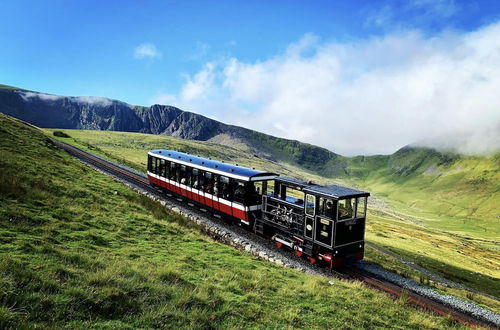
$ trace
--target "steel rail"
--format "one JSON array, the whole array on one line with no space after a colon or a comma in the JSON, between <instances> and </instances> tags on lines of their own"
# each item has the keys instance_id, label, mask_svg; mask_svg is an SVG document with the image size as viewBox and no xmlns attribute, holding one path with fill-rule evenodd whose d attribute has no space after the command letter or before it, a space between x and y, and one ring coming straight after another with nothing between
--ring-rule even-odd
<instances>
[{"instance_id":1,"label":"steel rail","mask_svg":"<svg viewBox=\"0 0 500 330\"><path fill-rule=\"evenodd\" d=\"M344 278L348 277L362 282L369 287L375 288L394 297L405 297L411 303L421 308L438 315L450 317L457 322L466 326L475 328L479 327L495 329L499 327L495 324L480 320L468 314L413 292L407 290L390 282L371 276L351 267L347 266L338 271L336 276ZM151 191L158 192L149 183L148 179L131 171L122 168L111 162L95 156L88 152L67 143L52 138L55 144L72 155L112 174L118 176L135 184L146 188Z\"/></svg>"}]
</instances>

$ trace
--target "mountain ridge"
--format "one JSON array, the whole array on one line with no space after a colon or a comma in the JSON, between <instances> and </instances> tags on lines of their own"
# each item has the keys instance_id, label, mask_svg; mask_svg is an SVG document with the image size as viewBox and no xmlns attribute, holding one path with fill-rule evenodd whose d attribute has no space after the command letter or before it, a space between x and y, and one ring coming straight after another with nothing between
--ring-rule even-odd
<instances>
[{"instance_id":1,"label":"mountain ridge","mask_svg":"<svg viewBox=\"0 0 500 330\"><path fill-rule=\"evenodd\" d=\"M5 85L0 85L0 112L41 127L50 128L107 130L167 135L192 140L208 141L215 139L233 145L236 141L241 149L245 149L257 156L277 161L284 161L299 165L309 170L318 171L324 171L323 164L336 164L341 162L346 158L326 149L299 141L281 138L248 129L243 127L226 124L192 112L185 111L173 106L155 104L149 107L132 105L116 100L101 97L75 96L61 96L30 91Z\"/></svg>"}]
</instances>

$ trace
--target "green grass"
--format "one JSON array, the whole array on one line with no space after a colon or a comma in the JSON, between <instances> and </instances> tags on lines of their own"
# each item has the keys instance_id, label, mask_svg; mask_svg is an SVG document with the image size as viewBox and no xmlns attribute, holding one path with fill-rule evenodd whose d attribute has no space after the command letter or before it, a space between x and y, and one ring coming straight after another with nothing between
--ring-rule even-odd
<instances>
[{"instance_id":1,"label":"green grass","mask_svg":"<svg viewBox=\"0 0 500 330\"><path fill-rule=\"evenodd\" d=\"M404 299L394 301L382 294L365 288L358 283L336 280L333 286L327 280L264 262L207 238L190 222L106 176L93 171L54 146L47 137L0 114L0 328L154 328L252 328L256 327L277 328L291 327L308 328L384 328L389 327L412 328L445 328L458 326L447 318L433 316L408 307Z\"/></svg>"},{"instance_id":2,"label":"green grass","mask_svg":"<svg viewBox=\"0 0 500 330\"><path fill-rule=\"evenodd\" d=\"M432 164L441 162L439 172L450 167L450 161L466 162L475 157L466 157L462 158L444 157L439 154L426 155L425 151L408 158L398 155L391 161L393 168L387 175L389 179L377 186L373 182L383 181L383 165L388 162L387 156L375 156L364 160L360 157L351 160L352 176L342 180L325 178L290 164L273 162L253 156L244 150L205 142L184 140L165 136L118 132L74 130L63 130L72 138L60 139L83 147L107 157L119 160L144 171L147 151L156 148L168 148L267 170L320 183L351 183L374 193L373 203L369 208L367 240L404 254L408 259L445 277L484 292L500 296L500 287L497 283L500 276L499 246L490 233L485 233L472 225L472 229L452 230L454 219L449 219L447 214L431 212L428 207L432 205L439 206L441 202L434 194L448 194L451 189L460 190L450 182L448 190L441 186L424 182L420 185L412 186L411 181L428 180L427 176L422 179L417 172L429 165L417 159L423 159ZM498 302L477 296L473 300L500 312ZM479 157L477 160L496 173L490 157ZM477 221L478 226L488 224L494 233L498 228L492 219ZM391 269L403 274L407 271L402 264L392 263ZM387 266L384 262L372 254L368 254L367 259ZM442 288L448 292L467 298L468 293ZM368 175L360 170L364 168L373 168L373 173ZM474 191L467 198L471 199L484 192ZM430 203L419 203L418 207L410 203L420 199ZM499 196L490 190L483 194L492 194L494 200ZM497 179L492 176L489 180L493 186ZM418 280L423 275L414 273L413 277ZM417 168L409 166L414 163L420 164ZM367 161L368 165L355 165ZM394 175L396 182L389 182ZM476 274L483 274L486 280ZM52 134L52 130L47 130L47 134ZM409 175L400 176L401 172ZM451 224L444 226L448 220ZM425 188L428 192L421 192Z\"/></svg>"}]
</instances>

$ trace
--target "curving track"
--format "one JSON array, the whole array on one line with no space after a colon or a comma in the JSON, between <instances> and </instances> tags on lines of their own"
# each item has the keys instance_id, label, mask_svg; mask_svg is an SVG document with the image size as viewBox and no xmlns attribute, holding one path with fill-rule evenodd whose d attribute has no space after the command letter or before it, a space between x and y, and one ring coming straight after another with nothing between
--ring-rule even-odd
<instances>
[{"instance_id":1,"label":"curving track","mask_svg":"<svg viewBox=\"0 0 500 330\"><path fill-rule=\"evenodd\" d=\"M347 266L341 269L339 274L329 274L336 277L349 278L358 280L364 283L368 286L375 288L395 297L404 296L410 302L424 309L439 315L447 316L464 325L471 327L500 328L499 325L487 320L479 320L473 316L418 294L409 291L401 287L376 277L370 275L356 268ZM78 148L58 140L52 139L55 144L77 158L101 170L137 186L142 189L154 194L160 194L157 190L150 185L146 176L135 172L91 154ZM317 268L317 265L309 265L307 266ZM175 199L172 203L176 204L179 202ZM192 212L199 213L198 210L193 209ZM317 274L317 269L312 271Z\"/></svg>"}]
</instances>

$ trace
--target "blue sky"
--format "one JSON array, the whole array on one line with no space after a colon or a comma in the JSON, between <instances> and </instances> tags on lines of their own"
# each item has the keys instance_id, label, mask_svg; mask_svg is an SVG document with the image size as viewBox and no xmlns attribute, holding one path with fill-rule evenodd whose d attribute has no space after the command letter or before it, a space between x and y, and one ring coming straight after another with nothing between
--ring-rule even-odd
<instances>
[{"instance_id":1,"label":"blue sky","mask_svg":"<svg viewBox=\"0 0 500 330\"><path fill-rule=\"evenodd\" d=\"M328 66L324 71L333 70L333 59L348 67L338 76L325 76L324 93L329 93L329 82L340 77L348 82L368 78L362 73L405 67L424 58L435 58L451 52L459 54L472 35L500 22L500 1L411 0L357 1L58 1L0 1L0 83L61 95L89 95L110 97L134 104L169 103L219 119L287 137L298 136L283 123L275 122L268 124L247 118L249 114L258 114L269 111L276 102L264 89L275 91L278 85L284 90L286 86L266 77L266 71L277 78L295 80L292 75L282 74L286 68L298 68L316 61L317 65L299 72L298 80L305 80L312 75L322 76L322 65ZM388 152L396 147L388 144L382 148L363 148L345 142L340 146L329 140L342 140L338 135L314 137L314 127L292 127L303 132L298 138L334 149L363 153ZM337 99L348 98L341 104L331 104L327 107L349 108L348 92L338 95ZM288 104L289 112L308 113L308 104L295 106ZM440 54L430 51L415 59L414 54L422 48L443 49ZM377 45L383 45L391 53L386 57ZM413 135L401 139L400 144L417 138ZM336 86L335 91L348 90L345 85ZM306 90L301 100L293 103L306 103ZM340 114L325 108L332 116ZM331 61L322 61L329 53ZM255 86L248 86L247 81L254 81ZM357 126L356 120L348 126ZM304 122L299 116L297 123ZM310 107L319 107L313 102Z\"/></svg>"}]
</instances>

